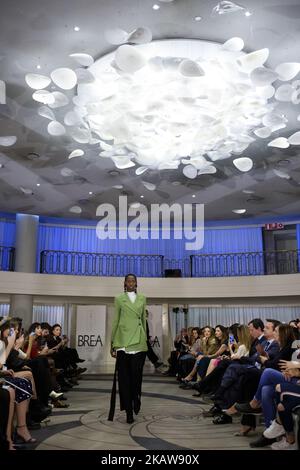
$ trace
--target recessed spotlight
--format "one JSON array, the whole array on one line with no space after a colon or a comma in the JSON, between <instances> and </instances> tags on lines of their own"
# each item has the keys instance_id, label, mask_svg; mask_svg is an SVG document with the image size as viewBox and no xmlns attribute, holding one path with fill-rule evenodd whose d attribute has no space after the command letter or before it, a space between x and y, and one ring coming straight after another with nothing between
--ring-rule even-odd
<instances>
[{"instance_id":1,"label":"recessed spotlight","mask_svg":"<svg viewBox=\"0 0 300 470\"><path fill-rule=\"evenodd\" d=\"M142 198L144 198L144 195L139 196Z\"/></svg>"},{"instance_id":2,"label":"recessed spotlight","mask_svg":"<svg viewBox=\"0 0 300 470\"><path fill-rule=\"evenodd\" d=\"M78 26L74 26L74 31L78 32L79 30L80 32L80 27Z\"/></svg>"},{"instance_id":3,"label":"recessed spotlight","mask_svg":"<svg viewBox=\"0 0 300 470\"><path fill-rule=\"evenodd\" d=\"M200 16L196 16L195 15L194 20L197 22L201 21L202 17Z\"/></svg>"},{"instance_id":4,"label":"recessed spotlight","mask_svg":"<svg viewBox=\"0 0 300 470\"><path fill-rule=\"evenodd\" d=\"M39 187L40 187L40 183L37 183L36 186Z\"/></svg>"},{"instance_id":5,"label":"recessed spotlight","mask_svg":"<svg viewBox=\"0 0 300 470\"><path fill-rule=\"evenodd\" d=\"M154 9L152 10L159 10L160 8L160 6L156 4L154 4L152 8Z\"/></svg>"},{"instance_id":6,"label":"recessed spotlight","mask_svg":"<svg viewBox=\"0 0 300 470\"><path fill-rule=\"evenodd\" d=\"M92 195L94 193L91 191L89 191L89 195Z\"/></svg>"},{"instance_id":7,"label":"recessed spotlight","mask_svg":"<svg viewBox=\"0 0 300 470\"><path fill-rule=\"evenodd\" d=\"M195 198L197 196L194 194L193 193L192 198Z\"/></svg>"},{"instance_id":8,"label":"recessed spotlight","mask_svg":"<svg viewBox=\"0 0 300 470\"><path fill-rule=\"evenodd\" d=\"M252 16L252 13L250 11L246 11L245 14L246 17L248 17Z\"/></svg>"},{"instance_id":9,"label":"recessed spotlight","mask_svg":"<svg viewBox=\"0 0 300 470\"><path fill-rule=\"evenodd\" d=\"M246 209L236 209L231 211L234 213L239 214L244 214L246 211Z\"/></svg>"},{"instance_id":10,"label":"recessed spotlight","mask_svg":"<svg viewBox=\"0 0 300 470\"><path fill-rule=\"evenodd\" d=\"M36 67L37 69L41 69L41 65L39 63Z\"/></svg>"}]
</instances>

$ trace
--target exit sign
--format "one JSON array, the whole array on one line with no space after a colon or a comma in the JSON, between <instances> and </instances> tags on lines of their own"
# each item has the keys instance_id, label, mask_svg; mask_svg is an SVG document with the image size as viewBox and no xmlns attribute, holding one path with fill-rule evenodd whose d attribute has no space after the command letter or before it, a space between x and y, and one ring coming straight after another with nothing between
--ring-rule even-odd
<instances>
[{"instance_id":1,"label":"exit sign","mask_svg":"<svg viewBox=\"0 0 300 470\"><path fill-rule=\"evenodd\" d=\"M284 225L281 223L268 223L270 224L265 224L264 228L266 229L264 230L277 230L284 229Z\"/></svg>"}]
</instances>

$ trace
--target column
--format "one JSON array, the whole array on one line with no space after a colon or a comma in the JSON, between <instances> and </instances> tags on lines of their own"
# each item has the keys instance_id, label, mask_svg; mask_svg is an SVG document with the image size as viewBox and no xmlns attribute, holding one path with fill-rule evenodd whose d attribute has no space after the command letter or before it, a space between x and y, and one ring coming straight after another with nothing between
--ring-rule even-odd
<instances>
[{"instance_id":1,"label":"column","mask_svg":"<svg viewBox=\"0 0 300 470\"><path fill-rule=\"evenodd\" d=\"M15 257L15 272L34 273L36 270L37 240L38 233L39 217L34 215L20 214L16 214L16 234ZM11 302L10 315L21 317L23 320L23 327L28 328L32 322L33 306L33 295L13 294L11 297Z\"/></svg>"},{"instance_id":2,"label":"column","mask_svg":"<svg viewBox=\"0 0 300 470\"><path fill-rule=\"evenodd\" d=\"M162 307L162 323L163 345L163 355L162 359L165 364L167 364L167 359L169 358L171 350L173 349L173 340L172 335L169 318L169 305L167 304L163 304Z\"/></svg>"}]
</instances>

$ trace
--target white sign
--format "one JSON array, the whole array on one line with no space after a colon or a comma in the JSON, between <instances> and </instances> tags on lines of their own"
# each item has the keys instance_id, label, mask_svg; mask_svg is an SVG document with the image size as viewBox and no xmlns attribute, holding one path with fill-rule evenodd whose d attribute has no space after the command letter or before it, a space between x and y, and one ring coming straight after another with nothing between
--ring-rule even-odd
<instances>
[{"instance_id":1,"label":"white sign","mask_svg":"<svg viewBox=\"0 0 300 470\"><path fill-rule=\"evenodd\" d=\"M106 306L92 305L86 306L77 306L77 313L76 336L76 348L80 358L85 359L84 367L87 367L89 373L99 373L104 361L105 339L106 317Z\"/></svg>"},{"instance_id":2,"label":"white sign","mask_svg":"<svg viewBox=\"0 0 300 470\"><path fill-rule=\"evenodd\" d=\"M152 345L153 350L161 360L163 352L163 342L162 319L162 305L150 305L146 307L149 313L148 320L149 331L150 337L150 342Z\"/></svg>"}]
</instances>

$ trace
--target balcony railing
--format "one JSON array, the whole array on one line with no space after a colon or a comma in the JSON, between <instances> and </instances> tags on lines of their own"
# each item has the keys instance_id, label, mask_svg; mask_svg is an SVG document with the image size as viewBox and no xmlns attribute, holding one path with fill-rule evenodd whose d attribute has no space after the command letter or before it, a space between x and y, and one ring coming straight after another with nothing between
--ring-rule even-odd
<instances>
[{"instance_id":1,"label":"balcony railing","mask_svg":"<svg viewBox=\"0 0 300 470\"><path fill-rule=\"evenodd\" d=\"M13 271L14 269L15 248L13 247L0 246L0 270L5 271Z\"/></svg>"},{"instance_id":2,"label":"balcony railing","mask_svg":"<svg viewBox=\"0 0 300 470\"><path fill-rule=\"evenodd\" d=\"M159 255L142 254L138 255L128 254L110 254L73 252L45 250L41 252L40 265L40 272L50 274L66 274L75 275L98 276L123 276L129 273L134 273L139 276L144 277L163 277L163 256Z\"/></svg>"},{"instance_id":3,"label":"balcony railing","mask_svg":"<svg viewBox=\"0 0 300 470\"><path fill-rule=\"evenodd\" d=\"M191 277L210 277L245 276L251 276L269 274L290 274L299 272L300 260L300 250L283 250L281 251L257 252L235 253L209 254L201 255L199 254L190 256L191 264Z\"/></svg>"},{"instance_id":4,"label":"balcony railing","mask_svg":"<svg viewBox=\"0 0 300 470\"><path fill-rule=\"evenodd\" d=\"M64 274L94 276L123 276L130 272L142 277L163 277L170 274L170 270L174 270L183 277L216 277L239 276L250 276L270 274L285 274L298 273L300 265L300 251L296 250L284 251L260 252L209 254L201 254L191 255L190 258L176 259L165 258L161 255L139 254L129 254L91 253L45 250L41 252L39 272L49 274Z\"/></svg>"}]
</instances>

